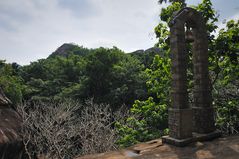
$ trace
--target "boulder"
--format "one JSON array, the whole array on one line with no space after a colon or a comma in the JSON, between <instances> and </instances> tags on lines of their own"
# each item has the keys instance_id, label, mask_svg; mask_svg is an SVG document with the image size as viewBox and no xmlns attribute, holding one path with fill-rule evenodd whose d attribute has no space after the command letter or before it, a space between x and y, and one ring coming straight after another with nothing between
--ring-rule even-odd
<instances>
[{"instance_id":1,"label":"boulder","mask_svg":"<svg viewBox=\"0 0 239 159\"><path fill-rule=\"evenodd\" d=\"M0 158L3 159L22 159L23 147L22 141L20 136L21 124L21 118L17 111L12 108L11 105L12 105L10 100L6 97L1 88L0 89Z\"/></svg>"}]
</instances>

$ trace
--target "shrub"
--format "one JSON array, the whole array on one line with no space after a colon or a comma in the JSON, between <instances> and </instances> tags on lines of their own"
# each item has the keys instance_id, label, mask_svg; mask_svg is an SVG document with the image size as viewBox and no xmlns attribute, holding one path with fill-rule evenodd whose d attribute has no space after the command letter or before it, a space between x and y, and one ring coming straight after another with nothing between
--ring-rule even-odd
<instances>
[{"instance_id":1,"label":"shrub","mask_svg":"<svg viewBox=\"0 0 239 159\"><path fill-rule=\"evenodd\" d=\"M73 156L94 153L98 153L116 149L117 147L115 143L118 137L114 128L113 127L114 120L112 118L112 114L109 105L99 104L95 104L92 99L82 104L72 100L68 100L61 102L50 102L46 103L42 102L26 103L18 107L19 112L22 116L23 120L22 133L23 140L25 147L26 155L30 158L36 158L37 155L42 155L48 158L59 158L63 159L73 158ZM116 115L116 117L120 117L122 115Z\"/></svg>"}]
</instances>

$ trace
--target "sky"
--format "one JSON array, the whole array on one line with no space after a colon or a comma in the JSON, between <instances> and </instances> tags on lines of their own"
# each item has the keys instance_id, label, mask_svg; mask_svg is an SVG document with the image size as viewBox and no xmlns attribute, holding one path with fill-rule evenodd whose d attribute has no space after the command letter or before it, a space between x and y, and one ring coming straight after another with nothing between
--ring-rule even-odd
<instances>
[{"instance_id":1,"label":"sky","mask_svg":"<svg viewBox=\"0 0 239 159\"><path fill-rule=\"evenodd\" d=\"M158 4L157 0L0 0L0 59L9 62L17 62L18 64L25 65L42 58L46 58L60 46L64 43L74 43L78 45L90 48L105 47L111 47L115 46L126 52L130 52L141 49L147 49L153 46L156 42L155 36L153 31L155 26L160 22L159 16L160 10L163 6ZM213 5L220 15L219 27L223 26L222 21L225 19L239 19L239 0L212 0ZM202 0L188 0L185 2L189 5L198 4Z\"/></svg>"}]
</instances>

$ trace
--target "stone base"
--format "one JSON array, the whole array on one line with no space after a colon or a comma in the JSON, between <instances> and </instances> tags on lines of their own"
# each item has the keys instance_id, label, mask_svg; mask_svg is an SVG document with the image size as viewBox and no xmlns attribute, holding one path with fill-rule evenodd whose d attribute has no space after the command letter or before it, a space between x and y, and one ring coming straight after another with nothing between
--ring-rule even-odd
<instances>
[{"instance_id":1,"label":"stone base","mask_svg":"<svg viewBox=\"0 0 239 159\"><path fill-rule=\"evenodd\" d=\"M193 137L194 141L207 141L212 140L216 138L218 138L222 135L220 131L216 130L210 133L204 134L202 134L193 132Z\"/></svg>"},{"instance_id":2,"label":"stone base","mask_svg":"<svg viewBox=\"0 0 239 159\"><path fill-rule=\"evenodd\" d=\"M181 139L192 138L192 109L190 108L184 109L180 109L170 108L168 111L168 116L169 116L168 120L169 128L169 136L176 139Z\"/></svg>"},{"instance_id":3,"label":"stone base","mask_svg":"<svg viewBox=\"0 0 239 159\"><path fill-rule=\"evenodd\" d=\"M212 108L198 107L194 107L192 108L193 112L193 132L196 132L202 134L206 134L214 131L215 129L214 111L214 109Z\"/></svg>"},{"instance_id":4,"label":"stone base","mask_svg":"<svg viewBox=\"0 0 239 159\"><path fill-rule=\"evenodd\" d=\"M162 141L163 145L165 143L180 147L182 147L186 146L191 143L194 142L201 141L199 142L206 141L213 140L213 139L221 137L221 135L222 135L220 131L216 130L210 133L204 134L202 134L193 132L193 136L192 138L180 139L173 138L169 136L164 136L162 137Z\"/></svg>"},{"instance_id":5,"label":"stone base","mask_svg":"<svg viewBox=\"0 0 239 159\"><path fill-rule=\"evenodd\" d=\"M182 147L187 145L193 142L193 138L180 139L176 139L168 136L163 136L162 138L162 142L165 143L171 144L177 146Z\"/></svg>"}]
</instances>

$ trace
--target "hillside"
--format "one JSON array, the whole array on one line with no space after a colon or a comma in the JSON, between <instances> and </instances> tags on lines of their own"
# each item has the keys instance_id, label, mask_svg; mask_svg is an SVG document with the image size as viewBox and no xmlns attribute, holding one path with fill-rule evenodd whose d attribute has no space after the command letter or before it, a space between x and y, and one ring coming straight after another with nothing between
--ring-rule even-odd
<instances>
[{"instance_id":1,"label":"hillside","mask_svg":"<svg viewBox=\"0 0 239 159\"><path fill-rule=\"evenodd\" d=\"M75 158L78 159L238 159L239 153L239 136L231 136L229 137L223 137L212 141L206 142L198 142L182 148L169 145L165 144L162 144L161 139L155 140L148 142L139 144L124 150L99 154Z\"/></svg>"},{"instance_id":2,"label":"hillside","mask_svg":"<svg viewBox=\"0 0 239 159\"><path fill-rule=\"evenodd\" d=\"M68 57L71 54L82 56L85 56L90 54L97 49L91 49L85 48L82 46L78 46L77 44L69 43L65 43L58 47L51 55L50 53L49 58L52 58L58 56L64 57ZM145 50L138 50L131 52L126 53L137 59L148 68L151 65L155 55L158 55L163 56L164 51L161 49L156 47L152 47Z\"/></svg>"},{"instance_id":3,"label":"hillside","mask_svg":"<svg viewBox=\"0 0 239 159\"><path fill-rule=\"evenodd\" d=\"M66 57L71 53L76 54L74 55L79 55L83 56L87 54L88 52L89 54L90 49L85 48L81 46L75 45L77 44L69 43L65 43L63 44L54 51L49 57L53 57L58 56Z\"/></svg>"}]
</instances>

